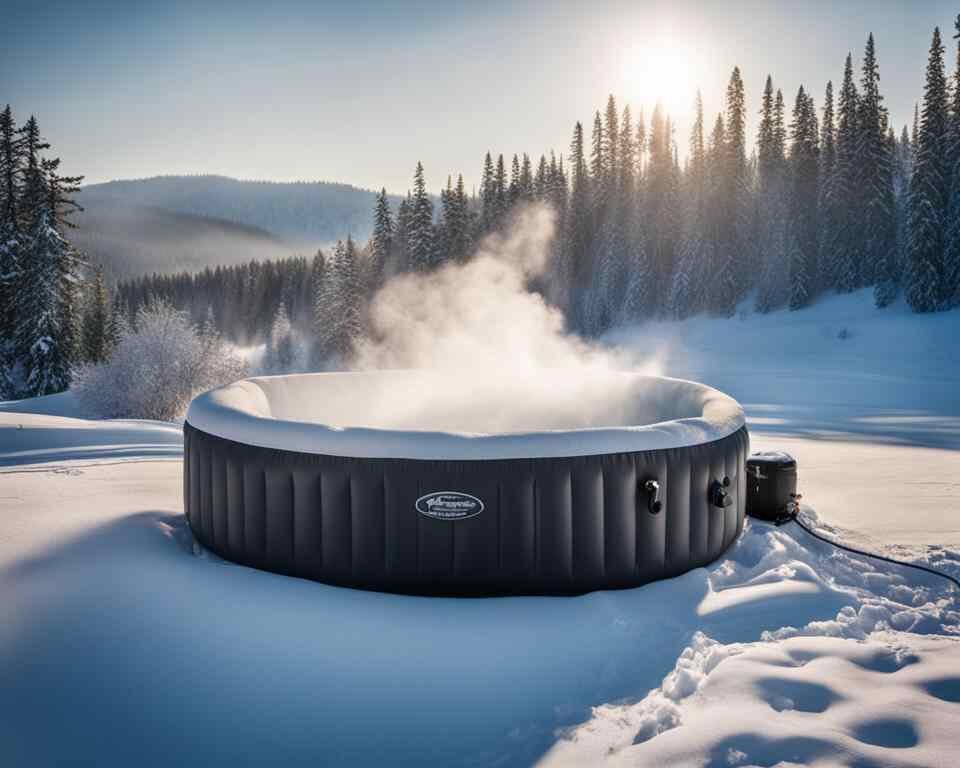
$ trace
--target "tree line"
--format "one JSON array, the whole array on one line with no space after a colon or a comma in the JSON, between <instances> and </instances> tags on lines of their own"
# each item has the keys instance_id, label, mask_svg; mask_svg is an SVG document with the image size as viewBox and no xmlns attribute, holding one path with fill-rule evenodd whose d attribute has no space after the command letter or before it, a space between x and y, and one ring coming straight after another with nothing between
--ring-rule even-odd
<instances>
[{"instance_id":1,"label":"tree line","mask_svg":"<svg viewBox=\"0 0 960 768\"><path fill-rule=\"evenodd\" d=\"M683 164L671 117L658 105L649 117L618 106L613 95L594 116L588 137L582 123L575 124L567 156L485 155L479 191L468 195L461 175L448 177L436 211L418 162L411 189L393 211L384 189L377 196L372 237L363 247L350 240L314 259L312 324L301 314L295 324L316 340L320 354L346 354L363 328L363 308L368 297L393 274L426 271L467 259L483 236L505 227L515 206L536 200L554 207L559 222L550 275L538 288L565 311L571 329L586 335L598 335L615 324L653 318L681 318L704 312L727 317L749 296L758 312L804 308L825 291L849 292L872 286L876 306L885 308L902 292L910 307L919 312L947 309L960 303L960 53L955 70L948 78L940 31L933 31L922 101L915 111L913 125L895 133L881 91L878 57L873 34L868 36L858 67L848 53L837 88L827 82L819 108L804 85L788 100L769 75L760 98L756 143L749 148L746 139L749 112L740 69L734 68L726 90L724 110L708 125L699 92L693 106L695 118ZM263 317L254 333L262 339L269 335L270 321ZM147 295L165 279L144 280L139 293Z\"/></svg>"},{"instance_id":2,"label":"tree line","mask_svg":"<svg viewBox=\"0 0 960 768\"><path fill-rule=\"evenodd\" d=\"M143 278L118 284L112 303L95 271L80 279L82 260L65 238L76 180L57 175L57 160L40 159L43 143L33 118L18 130L7 107L0 121L0 210L5 392L41 394L69 384L71 361L105 357L118 328L154 297L188 311L196 323L212 323L239 345L267 341L274 359L290 359L290 334L312 350L309 366L346 358L365 327L365 309L374 293L393 275L428 271L468 259L484 236L507 227L517 206L536 201L553 207L558 222L549 274L532 286L564 310L571 330L594 336L617 324L653 318L684 318L701 312L728 317L749 296L758 312L806 307L825 291L850 292L871 286L877 307L887 306L901 294L916 312L943 310L960 305L960 48L953 73L948 76L940 30L933 30L921 103L916 107L912 126L895 133L881 92L878 57L872 33L855 70L853 55L847 54L838 87L826 82L820 106L804 85L788 100L769 75L760 98L756 142L748 148L747 127L750 112L739 67L730 74L722 111L708 124L698 92L686 157L681 165L673 121L659 105L648 118L610 97L587 131L576 122L567 154L484 156L479 190L468 194L461 175L450 176L435 205L418 162L410 191L393 207L384 189L376 197L371 238L362 245L350 238L312 256Z\"/></svg>"}]
</instances>

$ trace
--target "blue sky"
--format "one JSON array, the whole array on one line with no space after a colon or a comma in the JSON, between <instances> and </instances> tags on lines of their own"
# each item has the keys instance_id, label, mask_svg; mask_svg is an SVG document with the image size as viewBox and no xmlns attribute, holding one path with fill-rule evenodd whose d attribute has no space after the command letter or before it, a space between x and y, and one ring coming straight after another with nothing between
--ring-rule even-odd
<instances>
[{"instance_id":1,"label":"blue sky","mask_svg":"<svg viewBox=\"0 0 960 768\"><path fill-rule=\"evenodd\" d=\"M753 130L764 78L769 71L790 105L800 83L813 92L819 109L826 79L839 80L847 50L858 63L868 31L876 36L883 93L897 127L911 119L914 102L920 98L931 29L939 24L948 44L948 62L955 62L953 31L956 3L937 0L918 2L642 2L403 2L274 0L270 2L165 2L0 0L13 26L0 50L0 103L9 101L20 119L34 112L70 172L85 173L89 182L170 173L220 173L245 178L288 180L328 179L404 192L417 159L424 161L429 185L436 190L449 173L463 172L469 186L477 182L483 152L565 151L574 120L589 121L611 91L637 108L663 97L675 115L681 152L686 147L694 88L702 88L709 124L722 103L723 88L734 64L743 70Z\"/></svg>"}]
</instances>

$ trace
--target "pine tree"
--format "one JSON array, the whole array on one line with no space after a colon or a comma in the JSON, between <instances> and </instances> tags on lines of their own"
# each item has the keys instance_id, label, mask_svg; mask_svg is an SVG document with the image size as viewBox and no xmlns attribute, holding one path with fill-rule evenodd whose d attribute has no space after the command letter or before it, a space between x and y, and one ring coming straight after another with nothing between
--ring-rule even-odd
<instances>
[{"instance_id":1,"label":"pine tree","mask_svg":"<svg viewBox=\"0 0 960 768\"><path fill-rule=\"evenodd\" d=\"M532 172L531 160L528 154L524 152L521 168L519 182L519 196L522 201L529 201L534 199L534 182Z\"/></svg>"},{"instance_id":2,"label":"pine tree","mask_svg":"<svg viewBox=\"0 0 960 768\"><path fill-rule=\"evenodd\" d=\"M589 258L592 233L590 214L590 178L586 163L582 125L578 121L574 128L571 144L571 194L564 219L563 238L558 283L566 288L562 292L568 294L560 298L561 305L566 307L569 321L575 328L582 329L584 319L581 314L582 303L581 298L589 284L590 270Z\"/></svg>"},{"instance_id":3,"label":"pine tree","mask_svg":"<svg viewBox=\"0 0 960 768\"><path fill-rule=\"evenodd\" d=\"M761 120L758 132L758 169L760 233L760 253L755 308L761 312L768 312L786 303L789 291L786 246L787 213L785 139L786 131L783 120L783 96L778 88L774 94L773 79L768 76L762 101Z\"/></svg>"},{"instance_id":4,"label":"pine tree","mask_svg":"<svg viewBox=\"0 0 960 768\"><path fill-rule=\"evenodd\" d=\"M70 371L67 352L60 344L61 329L60 298L58 294L58 281L59 263L68 257L69 246L52 225L50 213L43 206L27 234L25 254L29 266L24 270L20 288L20 311L17 340L23 372L23 396L32 397L56 393L66 389L70 381Z\"/></svg>"},{"instance_id":5,"label":"pine tree","mask_svg":"<svg viewBox=\"0 0 960 768\"><path fill-rule=\"evenodd\" d=\"M109 356L113 346L113 324L111 315L112 307L104 281L102 266L97 266L93 282L89 287L86 312L84 313L82 329L82 359L87 362L97 363L104 362Z\"/></svg>"},{"instance_id":6,"label":"pine tree","mask_svg":"<svg viewBox=\"0 0 960 768\"><path fill-rule=\"evenodd\" d=\"M960 42L958 42L956 67L953 78L953 99L949 137L950 142L948 160L950 175L949 199L946 218L944 254L944 285L943 296L940 303L944 306L960 306ZM954 39L960 41L960 13L955 21L955 32Z\"/></svg>"},{"instance_id":7,"label":"pine tree","mask_svg":"<svg viewBox=\"0 0 960 768\"><path fill-rule=\"evenodd\" d=\"M427 193L426 188L422 163L418 162L415 170L412 203L407 230L410 266L415 271L428 271L433 265L433 205Z\"/></svg>"},{"instance_id":8,"label":"pine tree","mask_svg":"<svg viewBox=\"0 0 960 768\"><path fill-rule=\"evenodd\" d=\"M825 91L821 125L820 148L820 181L818 201L818 273L815 281L818 289L832 286L835 282L834 275L830 261L833 255L830 251L832 233L836 232L839 226L835 189L836 175L836 128L834 108L834 97L832 81L828 81Z\"/></svg>"},{"instance_id":9,"label":"pine tree","mask_svg":"<svg viewBox=\"0 0 960 768\"><path fill-rule=\"evenodd\" d=\"M8 104L0 114L0 400L14 395L6 384L6 372L13 361L12 341L16 332L17 318L15 313L16 293L20 277L21 222L18 203L19 192L20 146L11 109Z\"/></svg>"},{"instance_id":10,"label":"pine tree","mask_svg":"<svg viewBox=\"0 0 960 768\"><path fill-rule=\"evenodd\" d=\"M371 240L370 261L370 286L371 292L375 292L381 288L390 271L392 258L394 254L394 226L386 191L383 187L376 197L374 217L374 226Z\"/></svg>"},{"instance_id":11,"label":"pine tree","mask_svg":"<svg viewBox=\"0 0 960 768\"><path fill-rule=\"evenodd\" d=\"M944 51L940 36L939 28L935 28L927 67L924 99L919 128L914 172L911 179L908 218L909 241L907 250L906 299L914 311L933 311L944 303L944 221L947 207L948 91L943 59Z\"/></svg>"},{"instance_id":12,"label":"pine tree","mask_svg":"<svg viewBox=\"0 0 960 768\"><path fill-rule=\"evenodd\" d=\"M705 239L706 171L706 149L704 135L704 118L701 94L698 89L694 106L694 123L691 131L688 170L686 177L686 188L683 223L683 232L676 269L673 275L667 313L672 317L681 319L698 312L703 308L705 285L703 278L704 271L708 266L708 256Z\"/></svg>"},{"instance_id":13,"label":"pine tree","mask_svg":"<svg viewBox=\"0 0 960 768\"><path fill-rule=\"evenodd\" d=\"M543 201L549 200L550 194L550 179L548 176L548 167L545 155L541 155L533 181L534 195L536 199Z\"/></svg>"},{"instance_id":14,"label":"pine tree","mask_svg":"<svg viewBox=\"0 0 960 768\"><path fill-rule=\"evenodd\" d=\"M18 277L14 310L18 316L13 351L21 368L19 377L25 397L60 392L69 386L72 368L78 348L80 318L78 292L80 258L61 233L69 225L65 217L78 208L68 196L77 189L80 177L63 177L58 174L59 159L42 159L39 152L50 147L41 137L36 119L32 116L19 132L23 159L23 193L19 211L25 239Z\"/></svg>"},{"instance_id":15,"label":"pine tree","mask_svg":"<svg viewBox=\"0 0 960 768\"><path fill-rule=\"evenodd\" d=\"M734 67L727 89L726 99L727 165L730 214L730 228L727 234L727 247L731 255L730 263L734 276L730 312L742 295L754 283L758 259L756 246L755 225L756 218L746 151L746 107L744 87L739 68Z\"/></svg>"},{"instance_id":16,"label":"pine tree","mask_svg":"<svg viewBox=\"0 0 960 768\"><path fill-rule=\"evenodd\" d=\"M887 138L887 119L879 89L879 75L873 35L869 34L865 49L861 82L861 97L858 104L857 190L859 238L862 244L861 282L866 285L876 282L875 299L878 306L886 306L895 295L898 277L896 263L895 201L893 195L893 177L892 156Z\"/></svg>"},{"instance_id":17,"label":"pine tree","mask_svg":"<svg viewBox=\"0 0 960 768\"><path fill-rule=\"evenodd\" d=\"M408 191L407 196L401 200L398 206L396 220L394 228L394 247L396 267L399 272L408 272L412 270L412 266L410 254L410 245L408 237L410 226L413 205L412 194Z\"/></svg>"},{"instance_id":18,"label":"pine tree","mask_svg":"<svg viewBox=\"0 0 960 768\"><path fill-rule=\"evenodd\" d=\"M651 263L651 281L645 305L646 311L653 314L667 308L679 237L679 204L672 147L670 121L658 103L655 108L651 118L648 160L644 188L644 200L645 216L644 226L647 253Z\"/></svg>"},{"instance_id":19,"label":"pine tree","mask_svg":"<svg viewBox=\"0 0 960 768\"><path fill-rule=\"evenodd\" d=\"M815 108L812 100L801 85L796 98L791 127L791 138L790 165L791 179L788 248L790 283L790 309L798 309L809 304L813 297L816 271L817 235L816 207L818 196L819 156L818 128Z\"/></svg>"},{"instance_id":20,"label":"pine tree","mask_svg":"<svg viewBox=\"0 0 960 768\"><path fill-rule=\"evenodd\" d=\"M492 158L489 150L485 156L483 168L480 193L481 199L480 232L481 236L491 231L495 226L497 214L497 193Z\"/></svg>"},{"instance_id":21,"label":"pine tree","mask_svg":"<svg viewBox=\"0 0 960 768\"><path fill-rule=\"evenodd\" d=\"M509 197L504 158L502 154L499 153L494 174L494 227L497 228L503 226L510 207Z\"/></svg>"},{"instance_id":22,"label":"pine tree","mask_svg":"<svg viewBox=\"0 0 960 768\"><path fill-rule=\"evenodd\" d=\"M275 373L285 373L291 371L296 361L296 346L293 329L287 311L285 302L281 301L275 313L268 340L265 367L268 372Z\"/></svg>"},{"instance_id":23,"label":"pine tree","mask_svg":"<svg viewBox=\"0 0 960 768\"><path fill-rule=\"evenodd\" d=\"M830 222L836 222L836 228L829 236L829 258L834 277L832 283L841 292L851 292L862 285L861 275L862 249L855 202L857 193L859 129L858 125L859 97L853 78L852 57L848 52L845 64L844 77L838 101L839 112L836 139L836 170L832 182L833 205L836 210L836 218L831 217Z\"/></svg>"},{"instance_id":24,"label":"pine tree","mask_svg":"<svg viewBox=\"0 0 960 768\"><path fill-rule=\"evenodd\" d=\"M349 236L346 242L338 241L329 262L325 267L324 278L317 293L315 304L315 313L318 343L314 359L325 362L332 358L338 362L348 358L361 331L360 280L355 245Z\"/></svg>"},{"instance_id":25,"label":"pine tree","mask_svg":"<svg viewBox=\"0 0 960 768\"><path fill-rule=\"evenodd\" d=\"M510 179L507 193L508 207L512 209L521 198L521 174L520 163L518 155L514 154L512 158Z\"/></svg>"}]
</instances>

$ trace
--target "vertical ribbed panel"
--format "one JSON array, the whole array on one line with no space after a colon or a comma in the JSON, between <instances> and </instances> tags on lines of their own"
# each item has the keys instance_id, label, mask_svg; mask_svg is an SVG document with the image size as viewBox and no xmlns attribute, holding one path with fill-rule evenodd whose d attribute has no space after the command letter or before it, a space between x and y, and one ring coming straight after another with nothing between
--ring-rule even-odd
<instances>
[{"instance_id":1,"label":"vertical ribbed panel","mask_svg":"<svg viewBox=\"0 0 960 768\"><path fill-rule=\"evenodd\" d=\"M731 543L738 529L738 517L743 501L743 474L739 469L741 456L740 443L738 439L735 451L728 451L723 454L724 474L730 478L731 484L728 490L733 496L734 503L723 510L723 523L722 536L719 542L717 552L722 551Z\"/></svg>"},{"instance_id":2,"label":"vertical ribbed panel","mask_svg":"<svg viewBox=\"0 0 960 768\"><path fill-rule=\"evenodd\" d=\"M185 464L189 466L189 491L187 509L187 515L188 521L194 531L202 541L202 527L200 493L200 441L194 432L191 439L185 443Z\"/></svg>"},{"instance_id":3,"label":"vertical ribbed panel","mask_svg":"<svg viewBox=\"0 0 960 768\"><path fill-rule=\"evenodd\" d=\"M531 577L535 570L535 494L533 478L530 473L522 473L505 478L498 491L500 504L499 537L499 578L507 582L524 580Z\"/></svg>"},{"instance_id":4,"label":"vertical ribbed panel","mask_svg":"<svg viewBox=\"0 0 960 768\"><path fill-rule=\"evenodd\" d=\"M581 457L503 461L428 461L337 458L246 446L205 434L185 425L184 498L186 517L200 544L229 559L275 571L348 585L429 593L564 593L633 585L676 574L718 558L742 531L746 483L744 464L750 448L746 429L709 444L667 450ZM435 520L417 513L415 503L420 494L453 490L481 498L485 511L463 521ZM735 504L721 509L709 503L710 484L729 475ZM663 511L651 515L644 480L658 479Z\"/></svg>"},{"instance_id":5,"label":"vertical ribbed panel","mask_svg":"<svg viewBox=\"0 0 960 768\"><path fill-rule=\"evenodd\" d=\"M691 462L687 452L680 450L669 450L667 454L667 472L669 483L665 493L661 491L661 498L664 504L665 548L666 552L665 571L671 575L683 572L688 566L691 556Z\"/></svg>"},{"instance_id":6,"label":"vertical ribbed panel","mask_svg":"<svg viewBox=\"0 0 960 768\"><path fill-rule=\"evenodd\" d=\"M499 561L498 543L499 539L499 505L498 483L494 477L478 476L475 472L450 477L448 485L481 499L485 508L481 514L452 523L453 533L453 575L467 583L492 581L496 579Z\"/></svg>"},{"instance_id":7,"label":"vertical ribbed panel","mask_svg":"<svg viewBox=\"0 0 960 768\"><path fill-rule=\"evenodd\" d=\"M573 572L572 559L572 529L571 482L569 470L559 469L552 472L537 484L536 514L537 524L535 533L537 545L537 561L536 572L538 581L559 582L568 582L572 577Z\"/></svg>"},{"instance_id":8,"label":"vertical ribbed panel","mask_svg":"<svg viewBox=\"0 0 960 768\"><path fill-rule=\"evenodd\" d=\"M204 442L197 446L199 455L198 473L199 487L201 529L204 543L211 548L215 546L213 534L211 473L211 447Z\"/></svg>"},{"instance_id":9,"label":"vertical ribbed panel","mask_svg":"<svg viewBox=\"0 0 960 768\"><path fill-rule=\"evenodd\" d=\"M418 517L417 527L418 579L427 585L435 580L442 580L452 575L454 552L454 527L458 523L433 519L419 514L413 507L410 512ZM451 489L437 486L448 481L445 477L427 485L421 484L418 489L418 494L422 495Z\"/></svg>"},{"instance_id":10,"label":"vertical ribbed panel","mask_svg":"<svg viewBox=\"0 0 960 768\"><path fill-rule=\"evenodd\" d=\"M293 500L294 512L293 516L294 526L293 536L294 544L293 558L296 569L304 574L317 579L323 575L322 524L322 503L321 492L322 474L319 468L312 466L293 469L293 479L294 495Z\"/></svg>"},{"instance_id":11,"label":"vertical ribbed panel","mask_svg":"<svg viewBox=\"0 0 960 768\"><path fill-rule=\"evenodd\" d=\"M192 525L191 517L192 511L191 507L190 474L191 457L192 453L190 446L194 434L192 430L184 429L184 441L183 480L183 490L184 510L188 523Z\"/></svg>"},{"instance_id":12,"label":"vertical ribbed panel","mask_svg":"<svg viewBox=\"0 0 960 768\"><path fill-rule=\"evenodd\" d=\"M215 546L226 548L229 542L228 530L227 482L226 475L225 458L220 452L211 452L211 508L213 532L213 539Z\"/></svg>"},{"instance_id":13,"label":"vertical ribbed panel","mask_svg":"<svg viewBox=\"0 0 960 768\"><path fill-rule=\"evenodd\" d=\"M383 491L385 508L386 576L408 583L416 578L418 570L417 556L418 550L418 524L420 515L415 513L414 505L418 497L417 480L411 472L398 469L385 472Z\"/></svg>"},{"instance_id":14,"label":"vertical ribbed panel","mask_svg":"<svg viewBox=\"0 0 960 768\"><path fill-rule=\"evenodd\" d=\"M268 468L265 475L266 533L266 558L282 572L289 573L293 570L293 491L290 468L281 465Z\"/></svg>"},{"instance_id":15,"label":"vertical ribbed panel","mask_svg":"<svg viewBox=\"0 0 960 768\"><path fill-rule=\"evenodd\" d=\"M709 521L710 510L708 497L711 472L709 461L709 452L696 446L687 449L690 456L690 497L689 501L690 533L690 551L688 567L701 564L708 561Z\"/></svg>"},{"instance_id":16,"label":"vertical ribbed panel","mask_svg":"<svg viewBox=\"0 0 960 768\"><path fill-rule=\"evenodd\" d=\"M604 500L604 490L603 475L599 466L595 464L583 464L576 467L571 476L571 484L573 527L573 563L574 573L577 579L599 580L603 578L605 572L607 555L605 549L606 536L605 531L610 525L607 520L609 509Z\"/></svg>"},{"instance_id":17,"label":"vertical ribbed panel","mask_svg":"<svg viewBox=\"0 0 960 768\"><path fill-rule=\"evenodd\" d=\"M614 585L630 583L635 576L638 547L643 545L638 541L637 514L637 469L634 457L627 455L608 458L603 464L603 501L602 505L604 528L605 578Z\"/></svg>"},{"instance_id":18,"label":"vertical ribbed panel","mask_svg":"<svg viewBox=\"0 0 960 768\"><path fill-rule=\"evenodd\" d=\"M635 578L647 581L662 577L665 573L666 533L666 518L671 512L665 505L659 514L650 514L648 500L650 495L638 487L636 515L636 534ZM643 460L639 460L635 484L641 484L647 479L657 479L661 486L660 495L662 503L668 498L672 479L668 474L666 460L663 452L642 454Z\"/></svg>"},{"instance_id":19,"label":"vertical ribbed panel","mask_svg":"<svg viewBox=\"0 0 960 768\"><path fill-rule=\"evenodd\" d=\"M707 551L703 562L708 562L716 558L717 554L722 551L725 519L725 510L730 508L718 507L708 502L708 536ZM726 474L726 464L723 453L707 449L705 451L709 456L710 471L708 479L708 488L716 481L722 481ZM735 490L732 485L727 489L728 493ZM730 475L732 484L734 478Z\"/></svg>"},{"instance_id":20,"label":"vertical ribbed panel","mask_svg":"<svg viewBox=\"0 0 960 768\"><path fill-rule=\"evenodd\" d=\"M244 527L245 551L253 564L262 564L266 562L266 511L264 507L265 494L264 475L264 469L256 463L245 463L243 468L244 518Z\"/></svg>"},{"instance_id":21,"label":"vertical ribbed panel","mask_svg":"<svg viewBox=\"0 0 960 768\"><path fill-rule=\"evenodd\" d=\"M382 578L385 571L386 553L383 499L382 474L378 472L362 471L350 473L350 489L352 509L351 536L354 575L362 580Z\"/></svg>"},{"instance_id":22,"label":"vertical ribbed panel","mask_svg":"<svg viewBox=\"0 0 960 768\"><path fill-rule=\"evenodd\" d=\"M227 529L228 533L227 544L228 551L232 557L242 557L245 552L243 471L242 465L235 459L231 457L226 460L226 512L228 520Z\"/></svg>"},{"instance_id":23,"label":"vertical ribbed panel","mask_svg":"<svg viewBox=\"0 0 960 768\"><path fill-rule=\"evenodd\" d=\"M321 503L322 519L321 542L324 571L330 578L340 581L348 581L352 575L352 531L350 482L348 473L340 468L331 468L324 472L321 484Z\"/></svg>"}]
</instances>

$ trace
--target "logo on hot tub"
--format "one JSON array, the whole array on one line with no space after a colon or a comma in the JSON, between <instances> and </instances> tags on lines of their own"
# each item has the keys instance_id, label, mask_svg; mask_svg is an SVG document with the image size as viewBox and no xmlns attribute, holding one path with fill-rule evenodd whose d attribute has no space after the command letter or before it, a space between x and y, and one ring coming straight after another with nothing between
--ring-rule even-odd
<instances>
[{"instance_id":1,"label":"logo on hot tub","mask_svg":"<svg viewBox=\"0 0 960 768\"><path fill-rule=\"evenodd\" d=\"M416 500L415 507L418 512L428 517L439 520L460 520L470 518L480 514L484 509L484 503L478 498L469 494L453 491L427 493Z\"/></svg>"}]
</instances>

